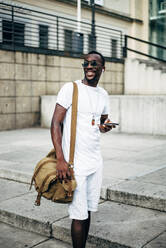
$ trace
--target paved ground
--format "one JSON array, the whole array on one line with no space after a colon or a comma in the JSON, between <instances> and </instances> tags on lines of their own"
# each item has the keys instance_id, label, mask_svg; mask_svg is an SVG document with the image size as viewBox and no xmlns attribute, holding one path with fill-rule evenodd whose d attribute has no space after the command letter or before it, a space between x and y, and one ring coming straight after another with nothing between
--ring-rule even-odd
<instances>
[{"instance_id":1,"label":"paved ground","mask_svg":"<svg viewBox=\"0 0 166 248\"><path fill-rule=\"evenodd\" d=\"M39 234L37 234L32 232L28 232L24 230L19 229L7 224L0 222L0 248L35 248L33 247L40 248L68 248L71 246L70 245L61 241L56 240L53 238L48 238Z\"/></svg>"},{"instance_id":2,"label":"paved ground","mask_svg":"<svg viewBox=\"0 0 166 248\"><path fill-rule=\"evenodd\" d=\"M101 136L101 144L104 160L104 166L103 185L101 194L102 200L99 206L99 212L93 215L89 239L89 242L94 243L88 247L107 247L154 248L166 248L166 183L165 179L166 175L166 136L158 136L120 134L113 131ZM64 243L54 243L61 241L50 240L51 237L71 243L70 236L70 221L68 218L67 206L62 204L56 204L43 199L40 207L35 207L34 204L36 193L33 189L30 193L28 188L35 164L52 148L49 130L37 128L26 129L0 132L0 188L3 189L0 194L0 221L22 229L17 232L30 231L29 236L31 241L34 239L37 244L43 242L40 246L26 240L24 241L17 240L17 235L9 240L14 245L7 244L2 248L14 247L18 248L23 247L38 247L43 248L46 243L48 248L56 247L69 247ZM4 243L10 237L3 235L3 230L12 230L10 226L6 226L1 223L0 228L1 237ZM33 237L31 231L39 234Z\"/></svg>"}]
</instances>

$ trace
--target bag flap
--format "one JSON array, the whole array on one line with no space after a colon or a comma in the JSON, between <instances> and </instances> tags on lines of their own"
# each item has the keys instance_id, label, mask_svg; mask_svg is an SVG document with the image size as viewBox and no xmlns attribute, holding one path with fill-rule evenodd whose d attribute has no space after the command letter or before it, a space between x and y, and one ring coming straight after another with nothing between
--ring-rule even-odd
<instances>
[{"instance_id":1,"label":"bag flap","mask_svg":"<svg viewBox=\"0 0 166 248\"><path fill-rule=\"evenodd\" d=\"M74 180L69 180L69 181L65 183L65 182L63 179L62 185L66 192L67 191L71 191L69 190L74 191L77 185L76 186L76 181Z\"/></svg>"},{"instance_id":2,"label":"bag flap","mask_svg":"<svg viewBox=\"0 0 166 248\"><path fill-rule=\"evenodd\" d=\"M56 158L56 152L54 148L47 154L47 156L45 157Z\"/></svg>"},{"instance_id":3,"label":"bag flap","mask_svg":"<svg viewBox=\"0 0 166 248\"><path fill-rule=\"evenodd\" d=\"M34 179L35 181L35 185L36 189L40 189L43 183L47 176L51 174L52 175L48 177L44 184L44 186L42 192L44 192L48 190L49 185L52 180L56 180L56 160L51 158L44 158L38 163L35 169L35 170L34 174L38 169L38 173L36 175Z\"/></svg>"}]
</instances>

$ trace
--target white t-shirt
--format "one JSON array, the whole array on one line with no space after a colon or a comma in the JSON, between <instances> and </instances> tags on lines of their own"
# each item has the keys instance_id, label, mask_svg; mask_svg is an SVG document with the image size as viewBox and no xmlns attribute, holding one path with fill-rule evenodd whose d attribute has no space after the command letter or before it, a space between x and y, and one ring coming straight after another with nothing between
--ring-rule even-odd
<instances>
[{"instance_id":1,"label":"white t-shirt","mask_svg":"<svg viewBox=\"0 0 166 248\"><path fill-rule=\"evenodd\" d=\"M100 148L100 131L98 125L100 123L100 119L101 115L109 114L109 107L108 94L103 88L99 87L94 87L88 86L82 83L80 79L76 81L78 88L78 109L77 120L76 139L74 159L74 171L76 175L88 175L95 172L103 163ZM71 82L65 84L61 89L58 94L56 102L62 106L67 109L66 115L63 124L63 128L62 147L65 159L68 163L69 159L70 133L71 119L71 111L73 88L73 83ZM92 125L93 115L95 115L95 125Z\"/></svg>"}]
</instances>

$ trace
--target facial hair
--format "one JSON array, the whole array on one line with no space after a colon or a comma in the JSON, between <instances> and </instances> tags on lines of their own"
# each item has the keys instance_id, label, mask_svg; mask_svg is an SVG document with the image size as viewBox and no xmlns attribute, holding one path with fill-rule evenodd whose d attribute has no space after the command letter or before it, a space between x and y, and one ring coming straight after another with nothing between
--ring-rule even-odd
<instances>
[{"instance_id":1,"label":"facial hair","mask_svg":"<svg viewBox=\"0 0 166 248\"><path fill-rule=\"evenodd\" d=\"M86 77L86 72L85 74L85 78L89 85L93 85L97 83L98 82L98 78L96 74L94 78L90 80Z\"/></svg>"}]
</instances>

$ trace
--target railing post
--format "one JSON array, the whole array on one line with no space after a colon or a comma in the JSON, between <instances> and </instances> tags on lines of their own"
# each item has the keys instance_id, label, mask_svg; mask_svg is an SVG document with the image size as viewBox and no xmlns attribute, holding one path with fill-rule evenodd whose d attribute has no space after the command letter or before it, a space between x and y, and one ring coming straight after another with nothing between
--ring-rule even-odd
<instances>
[{"instance_id":1,"label":"railing post","mask_svg":"<svg viewBox=\"0 0 166 248\"><path fill-rule=\"evenodd\" d=\"M124 36L125 40L123 50L123 57L126 58L127 58L127 44L128 46L127 42L128 40L127 39L127 35Z\"/></svg>"},{"instance_id":2,"label":"railing post","mask_svg":"<svg viewBox=\"0 0 166 248\"><path fill-rule=\"evenodd\" d=\"M12 5L12 46L14 50L14 44L15 46L14 41L14 8Z\"/></svg>"},{"instance_id":3,"label":"railing post","mask_svg":"<svg viewBox=\"0 0 166 248\"><path fill-rule=\"evenodd\" d=\"M56 35L57 39L57 50L59 50L59 17L57 15L57 27L56 29L57 33L57 37Z\"/></svg>"},{"instance_id":4,"label":"railing post","mask_svg":"<svg viewBox=\"0 0 166 248\"><path fill-rule=\"evenodd\" d=\"M122 31L120 31L120 47L121 47L120 52L120 56L122 59L123 55L123 38Z\"/></svg>"},{"instance_id":5,"label":"railing post","mask_svg":"<svg viewBox=\"0 0 166 248\"><path fill-rule=\"evenodd\" d=\"M91 7L92 11L92 16L91 31L91 42L92 42L91 46L91 50L96 50L96 32L95 28L96 30L95 25L95 0L90 0Z\"/></svg>"}]
</instances>

